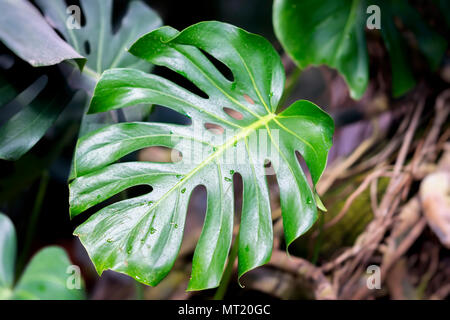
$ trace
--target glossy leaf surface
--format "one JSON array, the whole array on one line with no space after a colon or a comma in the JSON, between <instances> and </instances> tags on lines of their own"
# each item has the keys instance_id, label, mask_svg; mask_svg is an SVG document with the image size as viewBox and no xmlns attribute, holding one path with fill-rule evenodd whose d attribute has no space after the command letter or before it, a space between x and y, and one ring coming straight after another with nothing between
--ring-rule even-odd
<instances>
[{"instance_id":1,"label":"glossy leaf surface","mask_svg":"<svg viewBox=\"0 0 450 320\"><path fill-rule=\"evenodd\" d=\"M143 103L163 105L191 118L192 124L187 126L159 123L122 123L103 128L85 136L79 141L74 163L74 179L70 185L70 212L73 217L132 186L149 185L154 189L148 194L117 202L102 209L77 228L75 232L87 250L99 273L107 269L123 272L146 284L157 285L172 268L181 244L189 199L192 191L199 184L207 188L207 211L203 229L195 251L189 290L198 290L215 287L219 284L232 240L233 220L233 175L239 173L243 180L243 201L239 235L239 275L265 263L270 259L272 247L272 225L269 196L265 168L266 160L270 160L278 180L285 235L288 245L311 227L317 216L315 197L300 166L295 151L299 152L307 162L314 185L318 181L325 167L334 128L333 120L316 105L307 101L297 101L279 115L275 113L284 87L285 75L279 56L267 40L233 26L218 22L202 22L180 32L170 27L162 27L140 38L130 49L131 53L153 64L167 67L187 78L208 97L202 97L164 78L133 69L115 69L106 71L97 85L90 108L91 113L102 112ZM182 152L182 161L167 163L143 162L115 162L131 152L150 146L164 146ZM234 80L229 80L215 66L205 52L222 62L231 70ZM232 117L225 110L233 110L243 117ZM211 125L223 130L210 131Z\"/></svg>"}]
</instances>

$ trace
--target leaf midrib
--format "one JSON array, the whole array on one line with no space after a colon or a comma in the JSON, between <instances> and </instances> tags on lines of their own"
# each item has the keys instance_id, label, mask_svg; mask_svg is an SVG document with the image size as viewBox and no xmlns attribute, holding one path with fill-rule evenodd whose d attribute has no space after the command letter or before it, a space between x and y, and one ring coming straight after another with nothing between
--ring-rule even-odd
<instances>
[{"instance_id":1,"label":"leaf midrib","mask_svg":"<svg viewBox=\"0 0 450 320\"><path fill-rule=\"evenodd\" d=\"M263 117L259 120L251 125L247 127L222 145L199 165L190 172L182 179L178 182L161 197L150 209L140 220L141 220L162 202L166 198L175 190L182 186L187 181L199 171L205 167L208 164L215 160L227 150L234 145L236 141L239 141L247 137L257 129L261 127L265 126L276 117L276 114L271 113L268 115ZM136 225L137 225L141 222L139 221Z\"/></svg>"}]
</instances>

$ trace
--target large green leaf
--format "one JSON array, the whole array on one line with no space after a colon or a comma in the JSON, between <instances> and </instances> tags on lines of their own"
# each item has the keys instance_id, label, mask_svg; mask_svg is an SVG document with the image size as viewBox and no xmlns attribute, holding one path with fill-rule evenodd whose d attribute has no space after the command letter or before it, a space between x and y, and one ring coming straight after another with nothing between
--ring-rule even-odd
<instances>
[{"instance_id":1,"label":"large green leaf","mask_svg":"<svg viewBox=\"0 0 450 320\"><path fill-rule=\"evenodd\" d=\"M381 18L381 32L390 56L392 73L392 90L395 97L402 95L415 85L415 81L411 71L405 42L394 24L394 16L399 17L406 26L416 34L419 48L428 60L431 67L436 69L442 58L446 48L446 42L441 36L431 30L421 19L419 14L404 0L381 1L351 0L334 1L330 0L321 1L309 0L275 0L273 8L273 21L275 32L285 50L302 69L310 65L320 65L324 64L336 69L342 74L349 86L351 96L358 99L362 96L368 85L369 73L367 47L365 37L366 22L369 15L365 13L369 6L374 4L380 6Z\"/></svg>"},{"instance_id":2,"label":"large green leaf","mask_svg":"<svg viewBox=\"0 0 450 320\"><path fill-rule=\"evenodd\" d=\"M75 60L81 68L87 60L76 51L71 46L61 39L58 35L48 24L36 8L25 0L2 0L0 3L0 40L7 46L17 55L35 67L42 66L54 65L66 60Z\"/></svg>"},{"instance_id":3,"label":"large green leaf","mask_svg":"<svg viewBox=\"0 0 450 320\"><path fill-rule=\"evenodd\" d=\"M325 168L334 128L333 120L312 102L298 101L279 114L275 113L285 85L284 70L279 56L266 39L230 25L218 22L202 22L180 32L170 27L162 27L140 38L130 49L131 53L156 65L168 67L187 78L208 95L207 100L163 78L132 69L115 69L106 71L97 85L89 112L101 112L142 103L163 105L190 117L193 124L187 126L157 123L123 123L110 126L88 134L79 141L74 164L76 178L70 185L70 211L72 217L126 189L138 185L151 185L153 189L150 193L109 205L93 215L75 230L100 274L105 268L125 273L146 284L155 285L165 277L173 265L181 244L187 208L192 190L200 184L207 187L207 210L204 226L195 251L189 290L199 290L217 286L220 281L232 239L233 219L233 174L238 173L242 176L244 187L239 239L239 275L267 262L271 256L272 242L272 226L268 188L265 175L264 161L270 159L278 179L286 240L289 244L311 227L317 216L315 197L299 164L295 151L300 151L308 166L315 185ZM113 163L131 152L149 146L163 146L176 149L184 155L182 161L171 163L137 162ZM232 72L235 81L230 81L218 71L202 50L224 63ZM207 123L218 125L225 131L221 136L204 128ZM229 115L224 107L242 113L243 118L239 120Z\"/></svg>"},{"instance_id":4,"label":"large green leaf","mask_svg":"<svg viewBox=\"0 0 450 320\"><path fill-rule=\"evenodd\" d=\"M14 226L7 216L0 213L0 300L8 299L41 300L76 300L84 298L84 291L81 289L72 289L67 287L67 279L70 275L66 272L71 263L63 249L56 247L48 247L41 250L34 256L16 285L13 284L14 276L14 267L16 255L16 236Z\"/></svg>"}]
</instances>

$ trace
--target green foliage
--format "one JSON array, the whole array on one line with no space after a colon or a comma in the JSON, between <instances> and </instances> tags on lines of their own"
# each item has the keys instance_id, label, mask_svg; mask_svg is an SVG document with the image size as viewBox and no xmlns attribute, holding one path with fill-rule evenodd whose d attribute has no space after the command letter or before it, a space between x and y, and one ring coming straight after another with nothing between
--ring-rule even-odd
<instances>
[{"instance_id":1,"label":"green foliage","mask_svg":"<svg viewBox=\"0 0 450 320\"><path fill-rule=\"evenodd\" d=\"M261 37L230 25L218 22L201 22L180 32L170 27L162 27L140 38L129 50L132 54L153 64L166 67L184 76L206 94L206 99L164 78L133 69L111 69L103 74L96 87L89 112L98 113L143 103L163 105L191 118L193 124L188 126L159 123L122 123L109 126L88 134L79 140L74 162L73 179L70 185L70 212L73 217L123 191L136 185L150 185L153 189L150 193L114 203L100 210L77 228L75 232L87 250L98 272L110 269L125 273L146 284L156 285L167 275L174 263L181 244L188 203L192 190L199 185L207 186L207 210L204 226L193 257L192 276L187 289L198 290L216 287L220 282L232 239L233 221L233 175L239 173L243 180L243 200L239 236L239 276L250 270L267 262L271 255L273 237L268 185L265 176L265 160L270 160L278 180L286 241L288 245L311 227L317 217L316 196L299 164L295 151L302 155L308 166L314 185L318 181L326 165L328 151L331 146L334 127L332 119L313 103L301 99L280 113L276 112L284 88L285 76L280 58L269 42ZM183 156L182 161L169 163L141 162L114 163L131 152L150 146L162 146L179 150ZM206 56L205 51L231 69L233 80L227 79ZM223 130L222 134L208 130L206 124L214 124ZM239 113L243 118L230 116L229 110ZM239 156L245 161L237 161Z\"/></svg>"},{"instance_id":2,"label":"green foliage","mask_svg":"<svg viewBox=\"0 0 450 320\"><path fill-rule=\"evenodd\" d=\"M320 65L324 64L336 69L342 74L349 86L351 97L358 99L362 96L368 86L369 72L367 46L365 37L366 21L369 16L366 11L370 5L379 5L381 13L381 27L380 31L390 56L392 75L392 90L394 97L402 96L416 84L410 67L407 48L404 40L394 23L394 17L399 17L403 24L415 34L418 44L418 48L428 61L431 68L435 71L441 61L447 45L444 39L429 28L427 24L423 22L419 14L404 0L383 1L347 0L338 1L330 0L321 1L309 0L275 0L273 10L273 22L276 35L286 51L302 69L310 65Z\"/></svg>"},{"instance_id":3,"label":"green foliage","mask_svg":"<svg viewBox=\"0 0 450 320\"><path fill-rule=\"evenodd\" d=\"M66 89L61 87L61 80L63 84L65 80L57 77L50 78L42 90L30 101L24 102L22 92L33 87L33 83L42 74L38 76L28 68L25 77L28 83L16 84L9 80L18 75L12 70L6 70L0 69L0 108L6 108L6 104L13 103L21 105L22 109L11 117L0 129L0 159L17 160L37 143L56 120L71 98ZM69 45L58 36L41 15L28 1L20 0L6 0L0 2L0 10L2 14L0 18L0 40L17 55L34 67L54 65L66 60L75 60L81 68L87 61Z\"/></svg>"},{"instance_id":4,"label":"green foliage","mask_svg":"<svg viewBox=\"0 0 450 320\"><path fill-rule=\"evenodd\" d=\"M150 66L129 54L125 50L135 39L161 25L161 21L155 12L139 1L131 2L127 13L123 19L117 32L112 33L112 0L99 0L81 1L87 20L86 25L79 29L69 29L66 24L68 16L66 11L67 5L64 0L42 0L36 1L52 25L48 23L35 7L26 0L9 0L0 2L0 9L3 13L0 19L0 40L17 55L35 67L52 65L69 60L75 60L81 69L85 65L81 78L71 74L66 78L52 70L45 68L38 71L26 69L24 78L20 86L12 82L18 70L16 64L9 70L0 69L0 109L10 104L19 104L22 108L0 127L0 159L17 160L32 148L45 134L73 98L76 89L83 89L91 94L98 78L104 70L114 67L130 67L149 70ZM81 134L98 128L106 123L118 122L114 115L100 116L84 116L82 123ZM124 113L127 120L141 119L150 113L151 105L133 107ZM22 93L32 88L34 83L41 75L49 80L37 93L33 99L23 99ZM56 28L64 37L66 41L60 38L51 26ZM76 107L83 109L87 106L87 101Z\"/></svg>"},{"instance_id":5,"label":"green foliage","mask_svg":"<svg viewBox=\"0 0 450 320\"><path fill-rule=\"evenodd\" d=\"M69 275L66 273L68 268L71 264L65 252L61 248L55 247L47 247L38 252L33 258L16 284L14 284L14 267L16 256L16 236L14 226L7 216L0 214L0 300L9 299L32 300L42 299L45 300L74 300L83 299L85 292L81 289L69 289L66 284L67 279Z\"/></svg>"},{"instance_id":6,"label":"green foliage","mask_svg":"<svg viewBox=\"0 0 450 320\"><path fill-rule=\"evenodd\" d=\"M0 10L2 13L0 17L0 40L18 56L32 65L36 67L54 65L66 60L75 59L81 68L87 60L82 56L58 36L56 32L51 28L39 12L29 1L23 0L4 0L0 2Z\"/></svg>"},{"instance_id":7,"label":"green foliage","mask_svg":"<svg viewBox=\"0 0 450 320\"><path fill-rule=\"evenodd\" d=\"M66 10L67 6L65 0L37 0L37 4L54 26L74 48L88 58L80 85L85 88L91 93L102 72L110 68L127 67L148 71L152 67L127 52L127 50L134 41L144 34L160 26L162 22L159 16L150 8L141 1L131 1L125 15L119 23L119 28L113 33L112 19L113 0L82 0L80 4L85 17L86 24L81 29L71 29L67 27L66 21L67 17ZM84 115L80 135L118 121L112 113L102 115ZM151 106L146 105L132 108L124 112L127 120L140 119L150 113Z\"/></svg>"}]
</instances>

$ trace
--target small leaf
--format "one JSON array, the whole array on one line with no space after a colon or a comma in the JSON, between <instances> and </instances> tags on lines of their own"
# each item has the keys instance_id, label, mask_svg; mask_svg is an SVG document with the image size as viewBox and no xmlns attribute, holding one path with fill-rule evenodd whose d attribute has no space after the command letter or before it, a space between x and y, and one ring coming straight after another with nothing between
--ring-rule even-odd
<instances>
[{"instance_id":1,"label":"small leaf","mask_svg":"<svg viewBox=\"0 0 450 320\"><path fill-rule=\"evenodd\" d=\"M67 279L71 275L67 273L68 268L71 264L64 250L58 247L47 247L38 252L32 259L26 268L24 273L15 287L12 299L27 300L79 300L84 298L83 290L77 289L72 289L67 287Z\"/></svg>"},{"instance_id":2,"label":"small leaf","mask_svg":"<svg viewBox=\"0 0 450 320\"><path fill-rule=\"evenodd\" d=\"M0 214L0 288L11 287L13 283L14 277L14 268L16 253L16 236L14 227L11 221L4 215Z\"/></svg>"},{"instance_id":3,"label":"small leaf","mask_svg":"<svg viewBox=\"0 0 450 320\"><path fill-rule=\"evenodd\" d=\"M268 187L265 175L265 159L271 160L279 182L282 212L286 239L288 245L311 227L317 217L314 195L298 162L295 151L302 153L315 184L325 168L328 150L331 146L334 127L332 119L312 102L297 101L280 114L275 114L284 86L284 70L279 56L267 40L228 24L217 22L201 22L180 32L170 27L162 27L142 37L131 47L130 52L151 63L169 68L187 78L209 97L203 98L161 77L132 69L113 69L105 72L97 85L90 107L90 113L102 112L143 103L163 105L190 117L193 124L188 126L159 123L122 123L109 126L86 135L79 140L74 163L74 180L70 185L70 211L72 218L131 186L151 185L153 190L148 194L114 203L97 212L75 230L99 273L109 269L125 273L146 284L155 285L163 279L173 266L181 244L188 203L193 189L200 184L207 188L207 210L204 226L194 254L191 280L187 289L198 290L215 287L220 282L232 240L233 222L233 185L230 172L241 174L244 183L242 214L239 236L239 275L265 263L270 259L272 247L272 225ZM113 163L130 153L150 146L162 146L178 150L182 155L181 161L171 163L139 162ZM227 80L202 51L206 52L226 65L232 72L234 81ZM208 123L223 128L223 134L212 133L206 128ZM226 109L236 110L242 117L237 118L230 116ZM224 159L237 159L230 163ZM254 144L259 141L261 148Z\"/></svg>"},{"instance_id":4,"label":"small leaf","mask_svg":"<svg viewBox=\"0 0 450 320\"><path fill-rule=\"evenodd\" d=\"M85 298L83 289L72 289L67 286L67 280L70 275L66 272L71 263L64 250L57 247L48 247L41 250L34 256L16 285L13 287L14 273L14 265L16 257L16 238L14 226L8 217L0 213L0 300L7 299L34 300L76 300Z\"/></svg>"}]
</instances>

